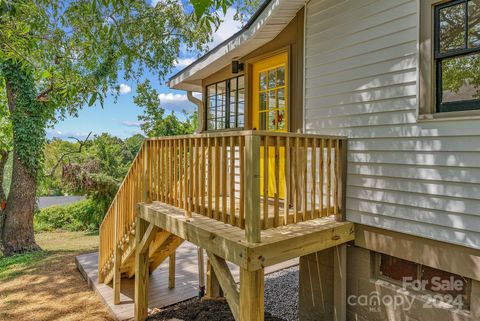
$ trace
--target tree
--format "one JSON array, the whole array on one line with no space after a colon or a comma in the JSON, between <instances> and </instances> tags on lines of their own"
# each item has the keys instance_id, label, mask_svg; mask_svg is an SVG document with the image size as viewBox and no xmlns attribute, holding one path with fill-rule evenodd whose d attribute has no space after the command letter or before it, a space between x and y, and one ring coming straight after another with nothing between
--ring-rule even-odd
<instances>
[{"instance_id":1,"label":"tree","mask_svg":"<svg viewBox=\"0 0 480 321\"><path fill-rule=\"evenodd\" d=\"M161 108L161 103L159 98L159 94L151 85L149 79L137 86L137 94L134 98L134 103L145 110L143 114L137 117L141 123L140 127L148 137L168 136L189 134L193 133L197 125L196 114L190 115L184 112L186 117L185 121L179 120L173 112L169 115L165 115L165 109Z\"/></svg>"},{"instance_id":2,"label":"tree","mask_svg":"<svg viewBox=\"0 0 480 321\"><path fill-rule=\"evenodd\" d=\"M4 226L1 234L3 254L8 256L20 252L38 249L33 236L33 220L38 172L42 168L46 126L69 114L76 115L79 109L86 105L92 106L97 100L102 104L110 89L117 86L120 70L126 80L138 80L146 70L151 70L160 80L170 71L179 54L181 45L202 51L210 37L209 32L217 21L207 12L202 17L187 11L177 0L165 0L152 7L150 1L118 0L75 0L67 1L45 0L0 0L0 91L5 92L8 109L8 118L12 126L13 164L13 177L8 198Z\"/></svg>"},{"instance_id":3,"label":"tree","mask_svg":"<svg viewBox=\"0 0 480 321\"><path fill-rule=\"evenodd\" d=\"M130 166L144 139L142 135L135 135L125 140L104 133L93 138L82 153L82 157L78 157L76 161L69 162L64 164L62 172L62 178L63 188L71 192L84 194L91 200L99 210L95 213L103 213L94 220L100 222L107 210Z\"/></svg>"},{"instance_id":4,"label":"tree","mask_svg":"<svg viewBox=\"0 0 480 321\"><path fill-rule=\"evenodd\" d=\"M125 142L126 147L130 154L129 163L133 162L133 161L140 149L142 145L145 138L142 134L136 134L132 136L126 139L125 138L124 144Z\"/></svg>"},{"instance_id":5,"label":"tree","mask_svg":"<svg viewBox=\"0 0 480 321\"><path fill-rule=\"evenodd\" d=\"M80 162L86 156L85 150L88 145L91 134L90 132L85 139L79 139L75 137L69 137L70 141L55 138L47 142L44 148L44 162L43 171L40 171L39 176L37 179L37 196L64 195L65 192L62 183L62 169L66 164L74 162Z\"/></svg>"}]
</instances>

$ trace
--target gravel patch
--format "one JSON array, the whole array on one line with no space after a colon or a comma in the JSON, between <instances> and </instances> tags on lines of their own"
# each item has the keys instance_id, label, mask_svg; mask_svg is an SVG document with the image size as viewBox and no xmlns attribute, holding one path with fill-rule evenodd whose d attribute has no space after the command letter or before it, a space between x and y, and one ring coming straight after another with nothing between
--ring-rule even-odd
<instances>
[{"instance_id":1,"label":"gravel patch","mask_svg":"<svg viewBox=\"0 0 480 321\"><path fill-rule=\"evenodd\" d=\"M298 321L298 301L299 279L299 270L298 265L287 269L281 270L265 276L265 310L271 313L272 315L280 317L287 321Z\"/></svg>"},{"instance_id":2,"label":"gravel patch","mask_svg":"<svg viewBox=\"0 0 480 321\"><path fill-rule=\"evenodd\" d=\"M298 266L275 272L265 276L265 321L298 321L298 285L299 275ZM195 298L154 312L147 320L164 321L234 321L233 316L225 300L201 300Z\"/></svg>"},{"instance_id":3,"label":"gravel patch","mask_svg":"<svg viewBox=\"0 0 480 321\"><path fill-rule=\"evenodd\" d=\"M226 301L225 299L213 300L201 300L195 298L167 308L149 316L147 320L151 321L155 320L156 321L235 321ZM285 319L274 316L267 312L265 314L265 321L286 321Z\"/></svg>"}]
</instances>

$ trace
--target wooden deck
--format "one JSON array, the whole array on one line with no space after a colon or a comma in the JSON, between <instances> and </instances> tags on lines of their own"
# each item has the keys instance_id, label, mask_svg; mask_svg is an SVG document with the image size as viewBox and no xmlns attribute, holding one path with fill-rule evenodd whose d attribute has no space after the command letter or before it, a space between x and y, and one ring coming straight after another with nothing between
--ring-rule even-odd
<instances>
[{"instance_id":1,"label":"wooden deck","mask_svg":"<svg viewBox=\"0 0 480 321\"><path fill-rule=\"evenodd\" d=\"M142 219L185 240L201 246L212 253L249 271L254 271L295 258L345 243L354 239L354 225L350 222L337 222L334 217L324 217L289 225L261 231L261 243L255 243L247 242L245 236L245 230L192 212L192 218L186 218L182 209L159 202L154 202L150 204L139 204L138 216Z\"/></svg>"},{"instance_id":2,"label":"wooden deck","mask_svg":"<svg viewBox=\"0 0 480 321\"><path fill-rule=\"evenodd\" d=\"M168 261L164 262L160 267L153 272L150 277L149 300L149 309L160 308L168 306L198 296L197 252L197 247L190 243L186 242L177 249L176 270L176 286L173 290L168 288ZM113 314L119 321L128 320L132 320L134 315L134 278L130 279L126 278L122 279L121 286L121 302L118 306L113 304L113 289L111 285L107 285L102 283L98 283L98 253L88 253L90 254L79 255L76 259L76 263L78 268L85 278L92 289L97 293ZM294 259L269 267L265 273L271 273L298 264L298 259ZM239 279L239 268L233 264L228 264L237 283Z\"/></svg>"}]
</instances>

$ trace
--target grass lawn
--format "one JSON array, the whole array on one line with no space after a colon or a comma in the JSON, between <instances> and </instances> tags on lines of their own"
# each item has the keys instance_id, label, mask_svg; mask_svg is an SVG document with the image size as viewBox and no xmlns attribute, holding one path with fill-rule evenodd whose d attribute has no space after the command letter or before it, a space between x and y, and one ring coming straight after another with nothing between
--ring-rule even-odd
<instances>
[{"instance_id":1,"label":"grass lawn","mask_svg":"<svg viewBox=\"0 0 480 321\"><path fill-rule=\"evenodd\" d=\"M55 232L53 233L41 233L36 235L37 242L44 251L33 253L28 253L7 258L0 256L0 320L113 320L113 318L94 292L89 289L81 274L77 271L74 260L75 256L81 253L96 251L98 244L98 235L79 232Z\"/></svg>"}]
</instances>

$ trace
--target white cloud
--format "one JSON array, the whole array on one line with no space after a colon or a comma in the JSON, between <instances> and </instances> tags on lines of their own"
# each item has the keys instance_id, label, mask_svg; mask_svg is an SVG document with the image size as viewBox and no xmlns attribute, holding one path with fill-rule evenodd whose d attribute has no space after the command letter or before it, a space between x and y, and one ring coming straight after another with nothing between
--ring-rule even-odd
<instances>
[{"instance_id":1,"label":"white cloud","mask_svg":"<svg viewBox=\"0 0 480 321\"><path fill-rule=\"evenodd\" d=\"M129 85L125 84L123 84L123 83L119 85L119 91L120 95L122 95L129 94L132 90L132 89Z\"/></svg>"},{"instance_id":2,"label":"white cloud","mask_svg":"<svg viewBox=\"0 0 480 321\"><path fill-rule=\"evenodd\" d=\"M128 120L120 122L125 126L130 127L140 127L142 124L142 122L138 121L129 121Z\"/></svg>"},{"instance_id":3,"label":"white cloud","mask_svg":"<svg viewBox=\"0 0 480 321\"><path fill-rule=\"evenodd\" d=\"M67 132L63 132L59 130L48 130L47 133L47 137L50 139L57 138L70 141L74 141L76 140L71 138L75 138L81 140L82 140L86 139L89 134L90 133L84 132L75 132L71 131ZM94 135L93 131L90 137Z\"/></svg>"},{"instance_id":4,"label":"white cloud","mask_svg":"<svg viewBox=\"0 0 480 321\"><path fill-rule=\"evenodd\" d=\"M175 66L178 67L185 67L191 64L196 61L196 58L180 58L175 62Z\"/></svg>"},{"instance_id":5,"label":"white cloud","mask_svg":"<svg viewBox=\"0 0 480 321\"><path fill-rule=\"evenodd\" d=\"M159 94L160 103L177 103L187 101L188 99L186 94L180 94L167 93L163 93Z\"/></svg>"},{"instance_id":6,"label":"white cloud","mask_svg":"<svg viewBox=\"0 0 480 321\"><path fill-rule=\"evenodd\" d=\"M168 110L179 112L185 111L189 112L193 112L195 110L196 106L189 101L186 94L177 94L169 92L170 93L159 93L159 97L162 107ZM202 95L199 93L194 93L194 96L200 99Z\"/></svg>"},{"instance_id":7,"label":"white cloud","mask_svg":"<svg viewBox=\"0 0 480 321\"><path fill-rule=\"evenodd\" d=\"M213 48L219 44L227 39L235 33L241 29L242 25L240 21L234 20L234 16L237 11L233 8L228 8L226 14L227 15L221 17L223 21L219 27L213 35L213 40L209 47Z\"/></svg>"}]
</instances>

